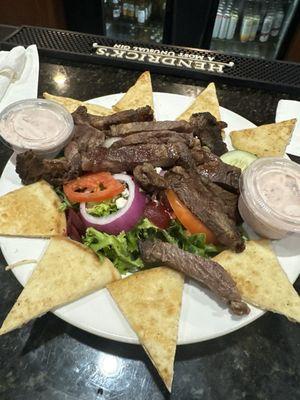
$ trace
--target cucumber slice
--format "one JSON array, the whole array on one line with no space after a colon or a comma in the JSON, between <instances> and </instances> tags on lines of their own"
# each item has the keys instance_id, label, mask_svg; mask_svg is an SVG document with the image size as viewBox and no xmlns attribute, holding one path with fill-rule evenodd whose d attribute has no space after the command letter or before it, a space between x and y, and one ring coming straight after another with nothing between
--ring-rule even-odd
<instances>
[{"instance_id":1,"label":"cucumber slice","mask_svg":"<svg viewBox=\"0 0 300 400\"><path fill-rule=\"evenodd\" d=\"M220 157L223 162L240 168L242 171L248 167L251 163L257 159L257 157L253 154L245 151L237 150L233 150L226 153L225 153Z\"/></svg>"}]
</instances>

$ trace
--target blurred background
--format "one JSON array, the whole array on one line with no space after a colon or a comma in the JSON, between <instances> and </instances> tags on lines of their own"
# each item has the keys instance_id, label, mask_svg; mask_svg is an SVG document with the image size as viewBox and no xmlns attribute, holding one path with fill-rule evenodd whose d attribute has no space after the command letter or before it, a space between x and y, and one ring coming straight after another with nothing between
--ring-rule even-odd
<instances>
[{"instance_id":1,"label":"blurred background","mask_svg":"<svg viewBox=\"0 0 300 400\"><path fill-rule=\"evenodd\" d=\"M99 34L118 40L136 40L148 43L161 43L215 50L228 53L268 59L273 59L300 62L300 0L87 0L0 0L0 24L9 25L30 25L41 26Z\"/></svg>"}]
</instances>

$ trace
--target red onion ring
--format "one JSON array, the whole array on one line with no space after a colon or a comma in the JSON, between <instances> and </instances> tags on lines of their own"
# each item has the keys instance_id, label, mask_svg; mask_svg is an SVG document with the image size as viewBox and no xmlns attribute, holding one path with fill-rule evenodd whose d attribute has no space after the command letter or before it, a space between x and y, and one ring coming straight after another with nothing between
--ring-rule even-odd
<instances>
[{"instance_id":1,"label":"red onion ring","mask_svg":"<svg viewBox=\"0 0 300 400\"><path fill-rule=\"evenodd\" d=\"M113 175L115 179L126 183L128 188L129 194L126 205L121 209L114 213L106 217L96 217L89 214L86 210L86 203L80 203L80 212L86 226L89 227L93 227L98 230L111 234L116 235L123 231L127 232L133 228L141 218L143 215L146 203L146 197L144 193L140 191L139 187L133 180L131 176L124 174L117 174Z\"/></svg>"}]
</instances>

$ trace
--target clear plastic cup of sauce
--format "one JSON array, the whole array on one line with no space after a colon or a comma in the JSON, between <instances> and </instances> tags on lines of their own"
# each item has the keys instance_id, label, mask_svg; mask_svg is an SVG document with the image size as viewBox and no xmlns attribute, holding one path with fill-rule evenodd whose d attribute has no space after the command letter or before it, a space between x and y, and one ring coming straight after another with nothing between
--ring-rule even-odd
<instances>
[{"instance_id":1,"label":"clear plastic cup of sauce","mask_svg":"<svg viewBox=\"0 0 300 400\"><path fill-rule=\"evenodd\" d=\"M246 223L258 234L263 237L271 239L280 239L291 233L300 233L300 165L290 160L282 158L265 157L254 161L243 173L240 179L240 195L238 204L239 212Z\"/></svg>"},{"instance_id":2,"label":"clear plastic cup of sauce","mask_svg":"<svg viewBox=\"0 0 300 400\"><path fill-rule=\"evenodd\" d=\"M74 125L72 115L61 105L52 101L43 99L27 99L12 103L3 110L0 114L0 134L3 141L17 153L20 153L30 149L44 158L53 158L58 155L72 137Z\"/></svg>"}]
</instances>

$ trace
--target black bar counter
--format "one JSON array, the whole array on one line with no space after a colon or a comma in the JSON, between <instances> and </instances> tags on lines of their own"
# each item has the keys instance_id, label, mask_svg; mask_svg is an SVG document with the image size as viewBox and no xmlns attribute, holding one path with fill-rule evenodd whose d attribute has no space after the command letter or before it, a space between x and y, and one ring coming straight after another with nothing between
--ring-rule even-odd
<instances>
[{"instance_id":1,"label":"black bar counter","mask_svg":"<svg viewBox=\"0 0 300 400\"><path fill-rule=\"evenodd\" d=\"M300 334L299 326L276 314L268 313L251 324L235 332L217 339L190 345L178 346L175 364L175 372L172 395L169 395L141 346L119 343L98 337L75 328L49 313L20 329L0 337L0 400L143 400L179 399L184 400L283 400L300 399L300 348L299 344ZM85 100L127 90L139 75L140 71L118 68L112 66L54 59L40 56L39 97L44 92ZM279 99L293 99L300 100L300 96L217 83L217 90L220 104L257 124L274 122L276 107ZM194 96L208 84L203 81L152 73L153 91L174 93ZM0 277L0 289L1 297L0 320L1 324L21 290L21 286L10 272L4 272L5 260L1 256ZM0 167L2 171L11 153L6 147L0 144ZM55 78L59 73L65 78L63 84ZM300 285L299 278L295 285L299 293Z\"/></svg>"}]
</instances>

